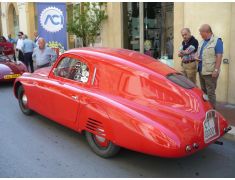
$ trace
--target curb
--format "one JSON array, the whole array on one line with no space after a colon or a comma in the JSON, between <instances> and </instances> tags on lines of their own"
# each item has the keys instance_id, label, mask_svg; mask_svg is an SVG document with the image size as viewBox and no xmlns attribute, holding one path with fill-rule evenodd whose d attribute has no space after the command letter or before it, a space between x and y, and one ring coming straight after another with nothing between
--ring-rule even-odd
<instances>
[{"instance_id":1,"label":"curb","mask_svg":"<svg viewBox=\"0 0 235 180\"><path fill-rule=\"evenodd\" d=\"M229 132L224 135L224 139L225 137L226 139L235 141L235 127L233 126L231 126L232 128Z\"/></svg>"}]
</instances>

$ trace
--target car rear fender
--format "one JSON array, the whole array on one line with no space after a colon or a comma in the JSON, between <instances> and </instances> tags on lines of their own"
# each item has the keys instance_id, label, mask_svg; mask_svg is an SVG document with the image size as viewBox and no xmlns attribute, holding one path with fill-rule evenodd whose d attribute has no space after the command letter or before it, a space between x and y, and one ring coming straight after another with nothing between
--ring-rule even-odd
<instances>
[{"instance_id":1,"label":"car rear fender","mask_svg":"<svg viewBox=\"0 0 235 180\"><path fill-rule=\"evenodd\" d=\"M80 115L77 126L79 132L87 131L100 136L104 137L109 140L113 140L112 128L112 124L110 121L110 119L106 111L101 106L96 103L90 103L88 104L81 104L81 108L79 113Z\"/></svg>"}]
</instances>

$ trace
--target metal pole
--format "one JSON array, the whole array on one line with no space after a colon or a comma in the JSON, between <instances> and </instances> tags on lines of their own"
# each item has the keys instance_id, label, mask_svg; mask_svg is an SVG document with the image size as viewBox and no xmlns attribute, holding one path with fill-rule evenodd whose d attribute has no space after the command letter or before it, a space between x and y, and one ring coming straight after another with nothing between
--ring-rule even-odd
<instances>
[{"instance_id":1,"label":"metal pole","mask_svg":"<svg viewBox=\"0 0 235 180\"><path fill-rule=\"evenodd\" d=\"M139 40L140 44L140 53L144 53L144 4L143 2L139 2L139 27L140 27L139 31L140 35L139 33L140 42Z\"/></svg>"}]
</instances>

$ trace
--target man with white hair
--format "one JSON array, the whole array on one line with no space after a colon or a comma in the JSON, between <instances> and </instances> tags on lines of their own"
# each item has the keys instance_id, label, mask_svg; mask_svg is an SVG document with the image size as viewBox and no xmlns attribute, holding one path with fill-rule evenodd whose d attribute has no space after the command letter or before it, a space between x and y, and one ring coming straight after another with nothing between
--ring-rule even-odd
<instances>
[{"instance_id":1,"label":"man with white hair","mask_svg":"<svg viewBox=\"0 0 235 180\"><path fill-rule=\"evenodd\" d=\"M197 39L193 38L195 37L191 35L191 32L189 28L184 28L181 30L181 34L183 39L178 56L181 57L182 61L183 74L189 79L196 84L197 65L196 58L196 54L198 47L198 43Z\"/></svg>"},{"instance_id":2,"label":"man with white hair","mask_svg":"<svg viewBox=\"0 0 235 180\"><path fill-rule=\"evenodd\" d=\"M41 38L39 38L38 41L38 47L35 48L32 56L35 61L36 61L36 67L39 68L47 67L49 66L56 60L57 56L55 52L49 47L46 46L46 42L45 39Z\"/></svg>"},{"instance_id":3,"label":"man with white hair","mask_svg":"<svg viewBox=\"0 0 235 180\"><path fill-rule=\"evenodd\" d=\"M199 47L198 52L200 61L198 65L198 69L200 80L201 87L202 89L208 96L213 108L216 108L216 96L215 92L219 75L222 58L223 52L223 43L221 39L221 38L215 36L212 31L211 27L207 24L203 24L200 28L199 31L202 38L203 39L199 45Z\"/></svg>"}]
</instances>

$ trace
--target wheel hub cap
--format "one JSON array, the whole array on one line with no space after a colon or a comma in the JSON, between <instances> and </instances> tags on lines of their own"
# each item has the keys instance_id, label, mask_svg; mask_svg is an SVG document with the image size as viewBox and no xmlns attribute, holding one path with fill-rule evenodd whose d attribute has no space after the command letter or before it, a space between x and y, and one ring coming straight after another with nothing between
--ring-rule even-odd
<instances>
[{"instance_id":1,"label":"wheel hub cap","mask_svg":"<svg viewBox=\"0 0 235 180\"><path fill-rule=\"evenodd\" d=\"M104 143L106 139L103 137L96 135L96 138L100 143Z\"/></svg>"},{"instance_id":2,"label":"wheel hub cap","mask_svg":"<svg viewBox=\"0 0 235 180\"><path fill-rule=\"evenodd\" d=\"M109 144L109 140L108 140L104 137L97 135L96 136L95 134L94 139L97 145L101 147L102 148L107 148Z\"/></svg>"},{"instance_id":3,"label":"wheel hub cap","mask_svg":"<svg viewBox=\"0 0 235 180\"><path fill-rule=\"evenodd\" d=\"M23 93L22 100L23 104L26 105L27 105L27 96L24 94Z\"/></svg>"}]
</instances>

